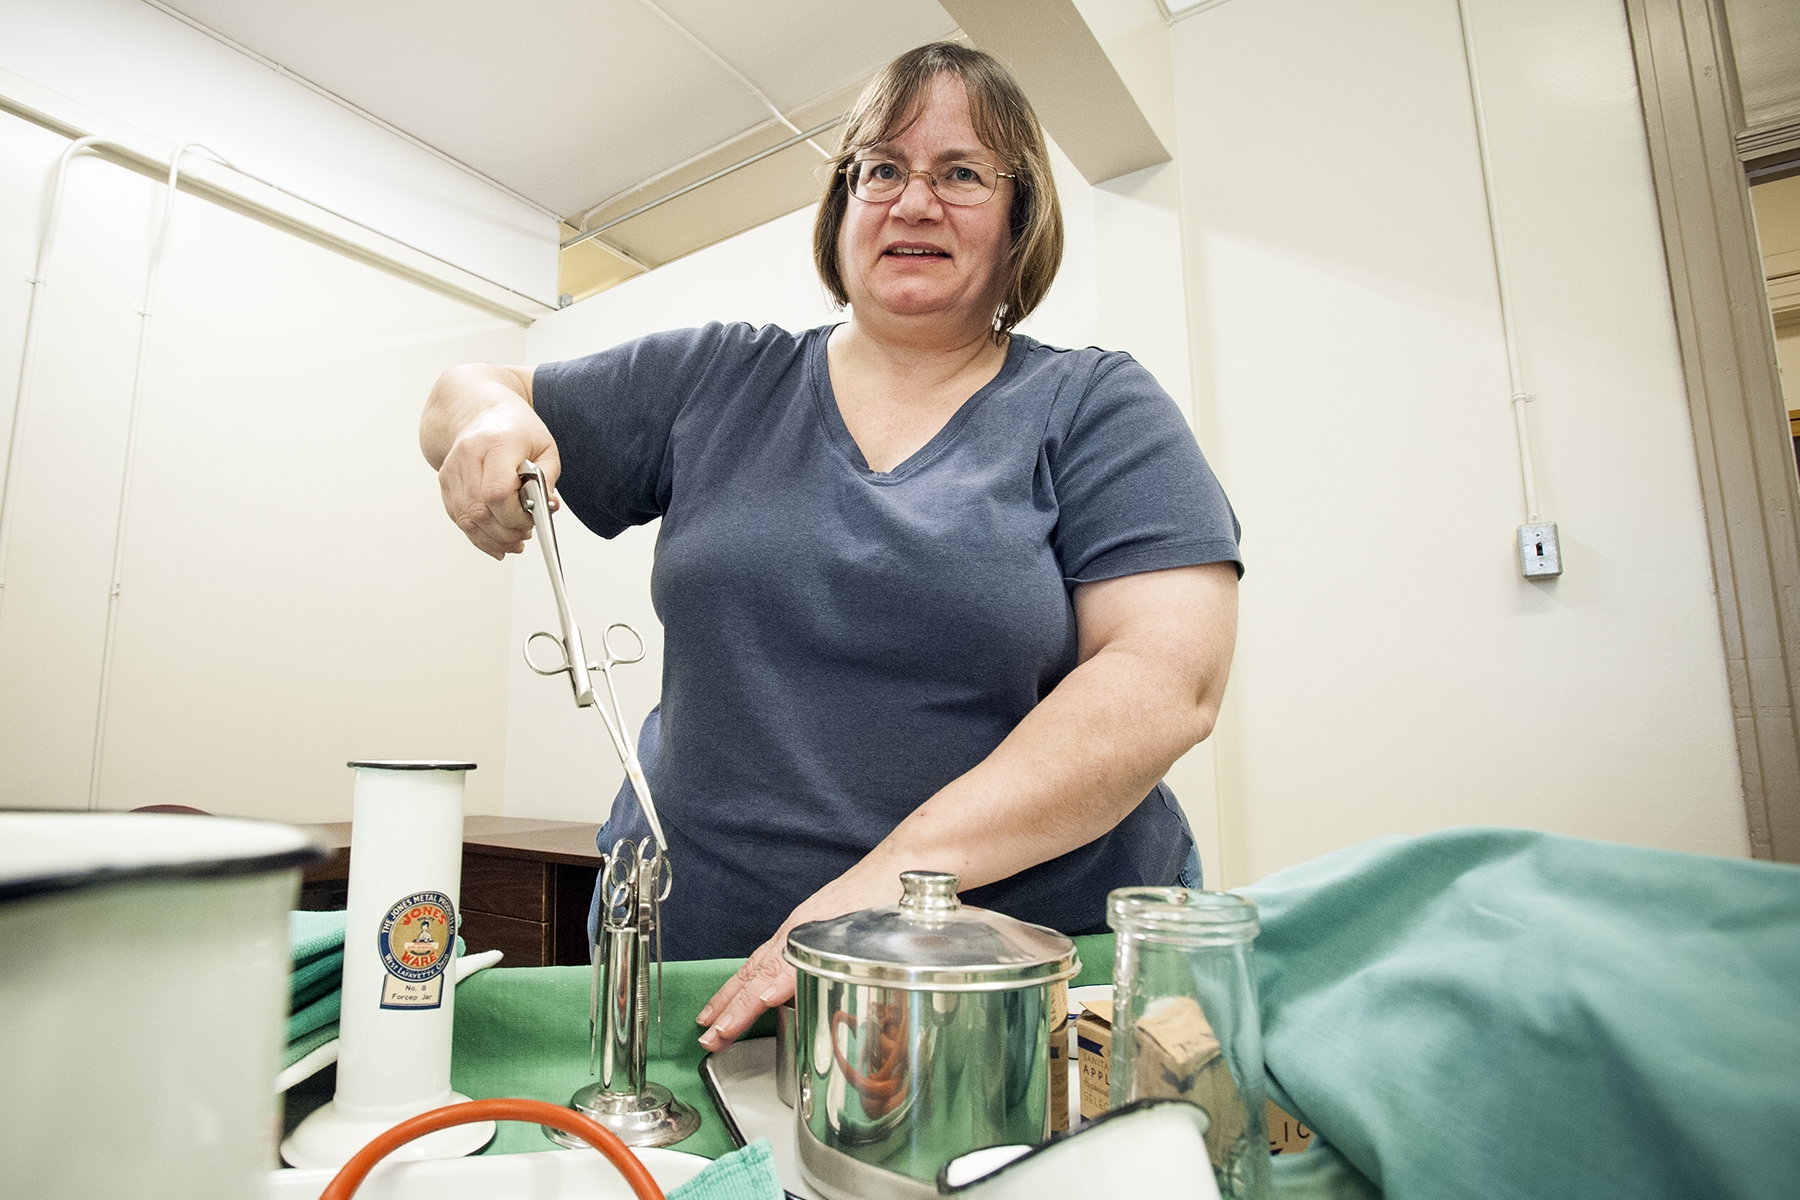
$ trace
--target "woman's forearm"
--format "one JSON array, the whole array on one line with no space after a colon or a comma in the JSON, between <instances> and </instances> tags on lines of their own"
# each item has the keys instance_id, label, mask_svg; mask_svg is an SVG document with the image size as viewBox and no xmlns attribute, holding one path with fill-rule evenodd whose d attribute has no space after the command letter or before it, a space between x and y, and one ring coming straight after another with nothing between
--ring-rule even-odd
<instances>
[{"instance_id":1,"label":"woman's forearm","mask_svg":"<svg viewBox=\"0 0 1800 1200\"><path fill-rule=\"evenodd\" d=\"M531 372L527 368L471 363L451 368L441 375L429 393L420 426L420 449L434 470L440 469L462 431L489 409L499 405L523 403L528 409L531 404Z\"/></svg>"},{"instance_id":2,"label":"woman's forearm","mask_svg":"<svg viewBox=\"0 0 1800 1200\"><path fill-rule=\"evenodd\" d=\"M1092 841L1117 825L1141 801L1182 754L1210 734L1224 690L1235 637L1237 577L1230 563L1129 577L1091 587L1105 592L1078 597L1078 618L1088 644L1090 630L1100 626L1082 661L983 762L942 789L898 826L856 869L892 883L899 870L922 866L958 874L965 889L993 882Z\"/></svg>"}]
</instances>

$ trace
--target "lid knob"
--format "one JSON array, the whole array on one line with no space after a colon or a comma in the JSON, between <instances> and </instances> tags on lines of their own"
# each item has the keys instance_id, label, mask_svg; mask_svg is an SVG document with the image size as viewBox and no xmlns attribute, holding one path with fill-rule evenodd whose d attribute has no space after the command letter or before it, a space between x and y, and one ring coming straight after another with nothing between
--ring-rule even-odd
<instances>
[{"instance_id":1,"label":"lid knob","mask_svg":"<svg viewBox=\"0 0 1800 1200\"><path fill-rule=\"evenodd\" d=\"M935 871L909 870L901 873L900 878L904 889L898 905L903 909L924 913L952 912L961 908L957 895L960 879L956 874Z\"/></svg>"}]
</instances>

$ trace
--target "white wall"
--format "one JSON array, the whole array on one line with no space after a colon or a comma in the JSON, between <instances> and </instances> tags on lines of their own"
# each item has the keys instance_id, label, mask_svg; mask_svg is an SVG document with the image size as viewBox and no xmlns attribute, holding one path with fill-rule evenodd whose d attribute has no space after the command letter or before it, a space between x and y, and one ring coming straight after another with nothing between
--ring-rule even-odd
<instances>
[{"instance_id":1,"label":"white wall","mask_svg":"<svg viewBox=\"0 0 1800 1200\"><path fill-rule=\"evenodd\" d=\"M176 801L220 812L304 820L348 819L354 758L441 757L477 760L467 796L471 811L499 812L503 779L509 573L473 551L443 515L434 479L416 449L418 409L431 382L446 366L472 359L514 361L524 354L524 330L186 194L179 196L155 312L132 504L100 806L113 809ZM0 806L86 806L107 592L146 250L164 189L141 176L91 158L75 162L48 291L31 399L25 411L15 525L0 616ZM52 167L65 139L7 115L0 122L0 440L10 428L26 304Z\"/></svg>"},{"instance_id":2,"label":"white wall","mask_svg":"<svg viewBox=\"0 0 1800 1200\"><path fill-rule=\"evenodd\" d=\"M243 170L434 256L549 305L556 305L558 227L554 217L139 0L0 0L0 66L175 144L199 140Z\"/></svg>"},{"instance_id":3,"label":"white wall","mask_svg":"<svg viewBox=\"0 0 1800 1200\"><path fill-rule=\"evenodd\" d=\"M1230 708L1218 734L1227 880L1235 884L1369 836L1489 822L1711 853L1746 854L1747 838L1695 464L1627 28L1615 0L1477 0L1480 62L1515 288L1544 514L1561 528L1567 573L1554 583L1522 582L1512 554L1523 513L1501 330L1456 7L1452 0L1230 0L1173 28L1188 293L1201 424L1218 429L1214 459L1244 522L1248 571Z\"/></svg>"}]
</instances>

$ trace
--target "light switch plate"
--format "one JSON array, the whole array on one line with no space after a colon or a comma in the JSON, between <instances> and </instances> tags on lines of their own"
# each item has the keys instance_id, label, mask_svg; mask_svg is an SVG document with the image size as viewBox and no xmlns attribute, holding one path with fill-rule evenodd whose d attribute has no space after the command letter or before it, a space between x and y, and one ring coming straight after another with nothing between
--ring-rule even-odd
<instances>
[{"instance_id":1,"label":"light switch plate","mask_svg":"<svg viewBox=\"0 0 1800 1200\"><path fill-rule=\"evenodd\" d=\"M1557 529L1554 523L1520 525L1518 529L1518 549L1520 570L1524 578L1533 580L1559 577L1563 571Z\"/></svg>"}]
</instances>

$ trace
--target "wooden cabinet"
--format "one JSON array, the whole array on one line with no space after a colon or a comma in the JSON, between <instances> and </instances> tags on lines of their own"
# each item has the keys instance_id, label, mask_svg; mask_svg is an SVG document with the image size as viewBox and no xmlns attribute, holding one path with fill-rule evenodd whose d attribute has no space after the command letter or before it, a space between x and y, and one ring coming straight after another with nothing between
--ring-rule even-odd
<instances>
[{"instance_id":1,"label":"wooden cabinet","mask_svg":"<svg viewBox=\"0 0 1800 1200\"><path fill-rule=\"evenodd\" d=\"M465 843L462 884L462 934L471 953L500 948L511 965L554 965L585 964L589 961L586 924L598 866L496 853L486 846Z\"/></svg>"},{"instance_id":2,"label":"wooden cabinet","mask_svg":"<svg viewBox=\"0 0 1800 1200\"><path fill-rule=\"evenodd\" d=\"M459 930L470 954L499 948L505 966L586 965L589 960L586 920L601 858L594 844L598 825L506 817L472 816L465 819ZM301 908L327 909L345 906L349 857L349 823L315 826L335 849L332 858L306 872L302 890Z\"/></svg>"}]
</instances>

